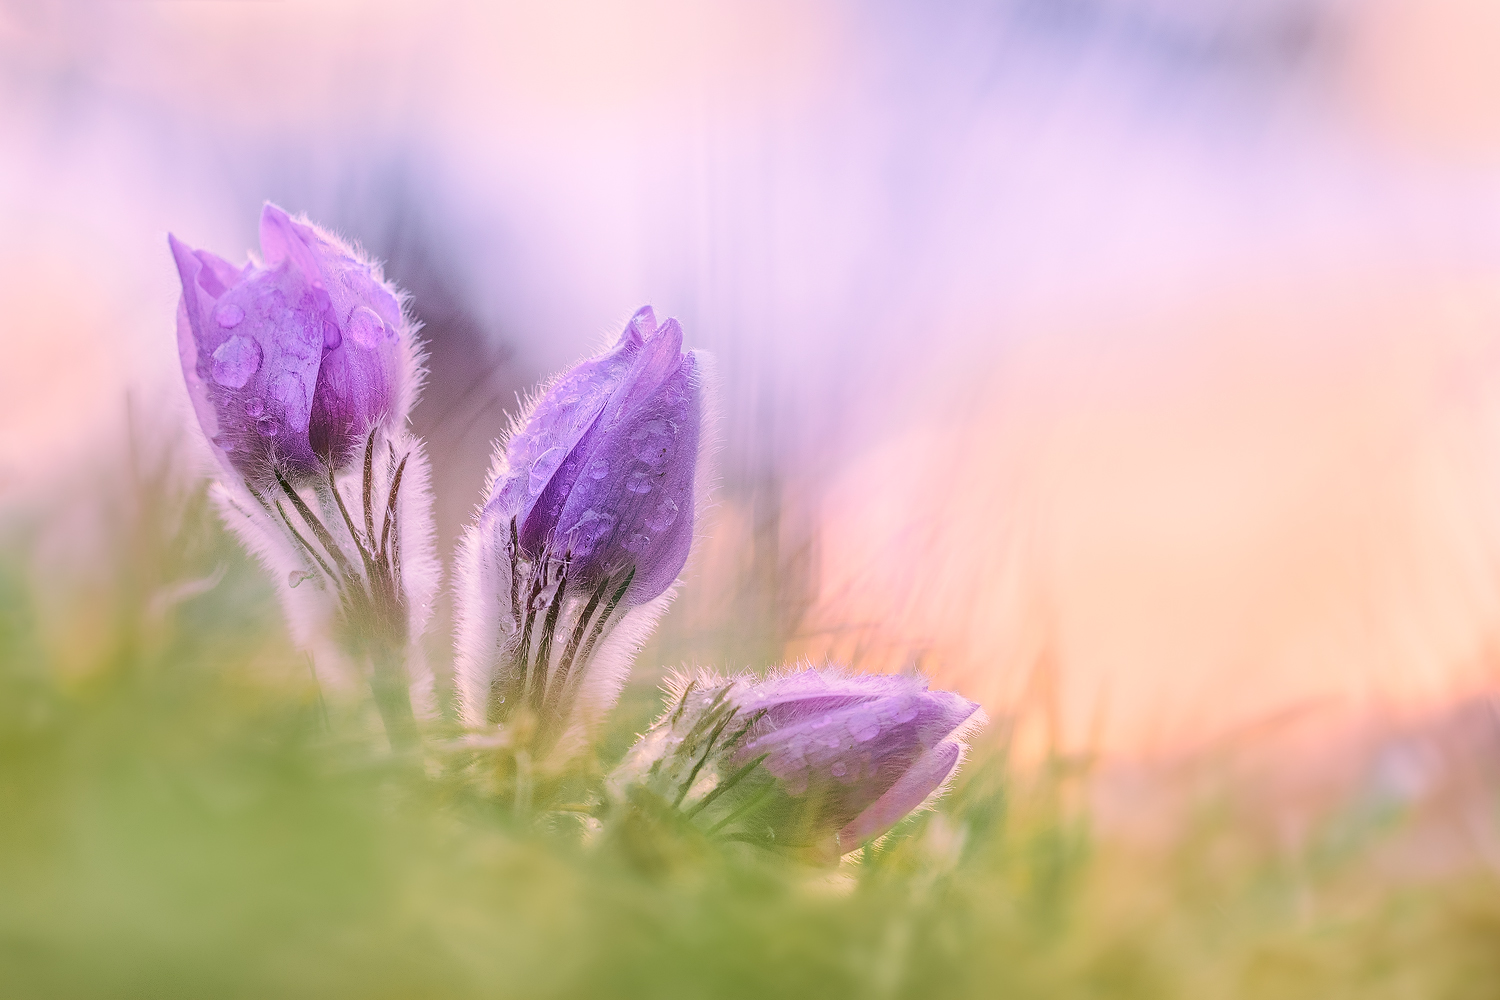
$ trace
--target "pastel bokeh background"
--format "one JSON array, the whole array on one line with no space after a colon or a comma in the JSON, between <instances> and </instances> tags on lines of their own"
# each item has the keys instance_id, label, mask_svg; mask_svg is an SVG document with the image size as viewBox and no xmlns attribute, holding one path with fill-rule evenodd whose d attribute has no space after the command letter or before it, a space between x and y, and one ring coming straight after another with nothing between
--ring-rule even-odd
<instances>
[{"instance_id":1,"label":"pastel bokeh background","mask_svg":"<svg viewBox=\"0 0 1500 1000\"><path fill-rule=\"evenodd\" d=\"M1021 740L1102 752L1122 765L1197 753L1252 734L1342 744L1472 715L1496 684L1500 640L1500 11L1485 0L998 0L992 3L49 3L8 0L0 20L0 505L39 516L39 559L74 582L52 612L62 620L88 606L97 499L78 486L89 464L124 448L127 412L170 429L187 414L172 332L177 289L165 232L232 257L253 246L259 203L268 198L358 239L413 296L430 341L432 379L415 420L436 462L441 537L451 541L474 507L488 456L518 393L594 348L643 302L681 319L691 342L717 354L724 416L720 501L652 656L760 666L790 655L845 657L873 670L919 666L1006 718L1041 719Z\"/></svg>"}]
</instances>

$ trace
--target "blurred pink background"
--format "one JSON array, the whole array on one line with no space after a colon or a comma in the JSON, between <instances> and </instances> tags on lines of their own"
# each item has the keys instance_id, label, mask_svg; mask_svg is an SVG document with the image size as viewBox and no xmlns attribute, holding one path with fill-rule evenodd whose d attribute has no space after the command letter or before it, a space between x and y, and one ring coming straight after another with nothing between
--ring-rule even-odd
<instances>
[{"instance_id":1,"label":"blurred pink background","mask_svg":"<svg viewBox=\"0 0 1500 1000\"><path fill-rule=\"evenodd\" d=\"M441 531L450 539L477 502L482 470L516 392L594 348L643 302L682 320L692 342L717 354L724 415L720 503L654 656L756 667L786 655L840 655L875 670L918 665L1007 718L1020 707L1045 708L1026 740L1149 760L1287 726L1403 725L1491 691L1500 659L1500 10L1486 0L1001 0L988 4L716 3L10 3L0 13L0 505L34 510L83 464L119 447L125 396L186 415L172 332L177 289L165 232L236 259L253 244L258 205L267 197L359 239L413 292L432 344L433 381L416 419L438 463Z\"/></svg>"}]
</instances>

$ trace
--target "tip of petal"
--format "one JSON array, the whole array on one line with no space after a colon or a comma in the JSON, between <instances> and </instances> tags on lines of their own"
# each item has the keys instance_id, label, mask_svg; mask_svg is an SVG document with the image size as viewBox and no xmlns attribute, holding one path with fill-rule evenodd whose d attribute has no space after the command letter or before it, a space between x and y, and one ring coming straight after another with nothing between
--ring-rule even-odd
<instances>
[{"instance_id":1,"label":"tip of petal","mask_svg":"<svg viewBox=\"0 0 1500 1000\"><path fill-rule=\"evenodd\" d=\"M627 346L639 347L655 332L657 325L654 312L651 306L647 305L638 310L628 322L617 343L616 347Z\"/></svg>"},{"instance_id":2,"label":"tip of petal","mask_svg":"<svg viewBox=\"0 0 1500 1000\"><path fill-rule=\"evenodd\" d=\"M641 307L631 318L630 325L639 329L644 337L654 333L657 327L657 321L652 307L648 304Z\"/></svg>"},{"instance_id":3,"label":"tip of petal","mask_svg":"<svg viewBox=\"0 0 1500 1000\"><path fill-rule=\"evenodd\" d=\"M659 326L653 339L665 341L667 346L675 353L680 353L683 340L683 331L678 321L674 318L669 318Z\"/></svg>"},{"instance_id":4,"label":"tip of petal","mask_svg":"<svg viewBox=\"0 0 1500 1000\"><path fill-rule=\"evenodd\" d=\"M169 232L168 237L169 246L179 273L180 280L185 288L191 285L201 265L198 261L192 248Z\"/></svg>"},{"instance_id":5,"label":"tip of petal","mask_svg":"<svg viewBox=\"0 0 1500 1000\"><path fill-rule=\"evenodd\" d=\"M268 200L263 207L259 230L261 249L267 267L274 268L290 257L306 270L316 266L306 259L309 242L304 227L278 206Z\"/></svg>"},{"instance_id":6,"label":"tip of petal","mask_svg":"<svg viewBox=\"0 0 1500 1000\"><path fill-rule=\"evenodd\" d=\"M291 218L287 212L273 202L268 200L263 203L261 222L263 227L270 223L281 224L290 224Z\"/></svg>"}]
</instances>

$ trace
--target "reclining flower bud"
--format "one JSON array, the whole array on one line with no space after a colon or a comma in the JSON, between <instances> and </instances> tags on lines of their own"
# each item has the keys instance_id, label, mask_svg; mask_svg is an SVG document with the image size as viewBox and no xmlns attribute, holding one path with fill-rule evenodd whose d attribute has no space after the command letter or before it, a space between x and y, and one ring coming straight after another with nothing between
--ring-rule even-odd
<instances>
[{"instance_id":1,"label":"reclining flower bud","mask_svg":"<svg viewBox=\"0 0 1500 1000\"><path fill-rule=\"evenodd\" d=\"M265 264L248 263L240 269L208 251L192 249L172 235L168 238L183 287L178 316L179 354L195 412L220 461L255 488L273 487L277 470L296 483L315 476L323 466L342 467L357 455L373 425L399 426L410 403L411 333L396 293L382 281L378 269L332 235L267 203L261 215L260 238Z\"/></svg>"},{"instance_id":2,"label":"reclining flower bud","mask_svg":"<svg viewBox=\"0 0 1500 1000\"><path fill-rule=\"evenodd\" d=\"M521 703L541 717L543 732L557 737L575 708L594 717L613 703L631 652L664 609L665 598L687 560L693 537L702 413L700 356L682 350L682 329L673 318L658 326L649 306L636 313L613 348L574 367L542 393L497 454L486 503L465 541L466 585L461 588L460 658L467 714L474 723L502 721Z\"/></svg>"},{"instance_id":3,"label":"reclining flower bud","mask_svg":"<svg viewBox=\"0 0 1500 1000\"><path fill-rule=\"evenodd\" d=\"M833 669L805 669L757 682L743 677L727 680L708 673L674 679L666 712L632 750L610 782L618 798L646 792L669 804L711 834L796 851L814 859L832 860L881 835L932 798L955 771L965 751L967 735L987 721L978 705L950 692L933 691L918 677L852 675Z\"/></svg>"}]
</instances>

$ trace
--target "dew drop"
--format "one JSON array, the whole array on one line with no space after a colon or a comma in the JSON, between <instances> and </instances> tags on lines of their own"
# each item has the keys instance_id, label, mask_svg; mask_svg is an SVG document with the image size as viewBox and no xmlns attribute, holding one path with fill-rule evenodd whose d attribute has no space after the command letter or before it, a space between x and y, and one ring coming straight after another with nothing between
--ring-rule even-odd
<instances>
[{"instance_id":1,"label":"dew drop","mask_svg":"<svg viewBox=\"0 0 1500 1000\"><path fill-rule=\"evenodd\" d=\"M215 319L219 326L228 329L238 325L244 320L244 309L235 303L223 303L215 311Z\"/></svg>"},{"instance_id":2,"label":"dew drop","mask_svg":"<svg viewBox=\"0 0 1500 1000\"><path fill-rule=\"evenodd\" d=\"M302 570L292 570L288 576L288 583L289 587L295 589L302 583L313 578L313 574Z\"/></svg>"},{"instance_id":3,"label":"dew drop","mask_svg":"<svg viewBox=\"0 0 1500 1000\"><path fill-rule=\"evenodd\" d=\"M357 345L366 349L374 350L380 346L384 336L384 322L373 310L365 306L361 306L354 309L347 322L348 333Z\"/></svg>"},{"instance_id":4,"label":"dew drop","mask_svg":"<svg viewBox=\"0 0 1500 1000\"><path fill-rule=\"evenodd\" d=\"M841 778L848 774L848 767L843 761L835 761L830 768L830 772L836 777Z\"/></svg>"},{"instance_id":5,"label":"dew drop","mask_svg":"<svg viewBox=\"0 0 1500 1000\"><path fill-rule=\"evenodd\" d=\"M670 459L674 444L674 437L669 424L663 420L650 420L638 427L631 435L629 441L631 450L635 457L655 468L664 464Z\"/></svg>"},{"instance_id":6,"label":"dew drop","mask_svg":"<svg viewBox=\"0 0 1500 1000\"><path fill-rule=\"evenodd\" d=\"M881 728L878 718L872 714L860 713L852 717L848 723L849 731L857 742L866 742L878 736Z\"/></svg>"},{"instance_id":7,"label":"dew drop","mask_svg":"<svg viewBox=\"0 0 1500 1000\"><path fill-rule=\"evenodd\" d=\"M596 481L602 480L609 475L610 467L608 461L601 458L592 462L589 468L588 473L589 477Z\"/></svg>"},{"instance_id":8,"label":"dew drop","mask_svg":"<svg viewBox=\"0 0 1500 1000\"><path fill-rule=\"evenodd\" d=\"M630 478L627 484L627 489L632 493L640 495L648 494L652 488L651 478L648 473L641 471L636 471Z\"/></svg>"},{"instance_id":9,"label":"dew drop","mask_svg":"<svg viewBox=\"0 0 1500 1000\"><path fill-rule=\"evenodd\" d=\"M254 339L237 335L229 338L213 352L212 375L215 382L227 388L239 389L245 385L260 367L262 359L262 349Z\"/></svg>"},{"instance_id":10,"label":"dew drop","mask_svg":"<svg viewBox=\"0 0 1500 1000\"><path fill-rule=\"evenodd\" d=\"M322 329L323 345L325 350L335 350L342 344L342 334L337 325L326 317L322 322Z\"/></svg>"},{"instance_id":11,"label":"dew drop","mask_svg":"<svg viewBox=\"0 0 1500 1000\"><path fill-rule=\"evenodd\" d=\"M645 521L647 527L656 532L663 532L674 523L678 515L679 509L677 504L670 498L666 498Z\"/></svg>"},{"instance_id":12,"label":"dew drop","mask_svg":"<svg viewBox=\"0 0 1500 1000\"><path fill-rule=\"evenodd\" d=\"M825 714L812 722L812 728L818 729L828 726L832 721L832 715Z\"/></svg>"},{"instance_id":13,"label":"dew drop","mask_svg":"<svg viewBox=\"0 0 1500 1000\"><path fill-rule=\"evenodd\" d=\"M284 371L275 378L270 388L272 398L279 404L290 427L299 432L306 429L310 415L311 400L307 385L301 375L294 371Z\"/></svg>"},{"instance_id":14,"label":"dew drop","mask_svg":"<svg viewBox=\"0 0 1500 1000\"><path fill-rule=\"evenodd\" d=\"M895 720L899 723L904 723L912 721L918 715L918 711L915 702L911 700L906 700L897 709L894 715Z\"/></svg>"},{"instance_id":15,"label":"dew drop","mask_svg":"<svg viewBox=\"0 0 1500 1000\"><path fill-rule=\"evenodd\" d=\"M579 518L570 532L576 549L580 551L588 551L610 534L615 524L615 518L611 515L587 509Z\"/></svg>"},{"instance_id":16,"label":"dew drop","mask_svg":"<svg viewBox=\"0 0 1500 1000\"><path fill-rule=\"evenodd\" d=\"M534 496L539 494L545 489L565 457L566 452L560 447L553 447L542 453L533 463L530 469L528 486L530 493Z\"/></svg>"},{"instance_id":17,"label":"dew drop","mask_svg":"<svg viewBox=\"0 0 1500 1000\"><path fill-rule=\"evenodd\" d=\"M330 309L332 304L330 296L326 289L320 286L314 286L309 295L310 303L316 313L322 314L326 312Z\"/></svg>"},{"instance_id":18,"label":"dew drop","mask_svg":"<svg viewBox=\"0 0 1500 1000\"><path fill-rule=\"evenodd\" d=\"M253 419L261 417L265 411L265 406L263 400L257 397L252 397L245 402L245 411L247 416Z\"/></svg>"},{"instance_id":19,"label":"dew drop","mask_svg":"<svg viewBox=\"0 0 1500 1000\"><path fill-rule=\"evenodd\" d=\"M256 424L256 429L262 436L273 437L279 433L279 425L275 418L266 416L259 419Z\"/></svg>"},{"instance_id":20,"label":"dew drop","mask_svg":"<svg viewBox=\"0 0 1500 1000\"><path fill-rule=\"evenodd\" d=\"M638 554L645 551L650 544L651 538L645 534L637 533L631 535L624 543L626 549L631 552Z\"/></svg>"}]
</instances>

